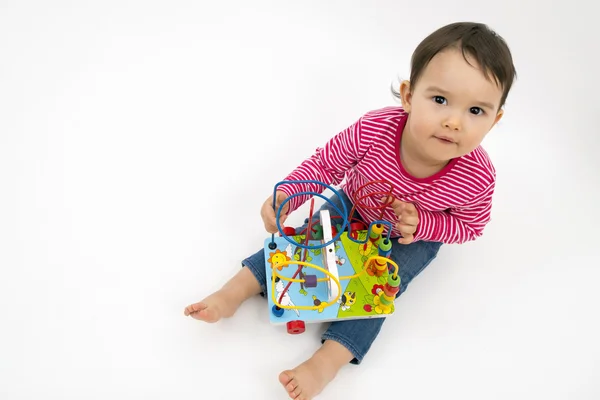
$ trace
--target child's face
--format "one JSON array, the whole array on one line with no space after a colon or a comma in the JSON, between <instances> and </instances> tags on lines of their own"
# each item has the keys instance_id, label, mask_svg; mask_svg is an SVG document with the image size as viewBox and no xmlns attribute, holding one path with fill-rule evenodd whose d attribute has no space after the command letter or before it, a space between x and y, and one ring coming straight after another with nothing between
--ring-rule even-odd
<instances>
[{"instance_id":1,"label":"child's face","mask_svg":"<svg viewBox=\"0 0 600 400\"><path fill-rule=\"evenodd\" d=\"M479 145L485 136L502 115L499 105L502 97L502 90L493 80L491 74L488 80L479 69L472 66L477 64L474 59L469 58L470 65L465 60L461 52L455 49L449 49L436 55L427 66L411 93L408 81L402 83L401 92L404 108L410 115L404 132L410 136L409 140L421 157L433 162L444 162L469 153Z\"/></svg>"}]
</instances>

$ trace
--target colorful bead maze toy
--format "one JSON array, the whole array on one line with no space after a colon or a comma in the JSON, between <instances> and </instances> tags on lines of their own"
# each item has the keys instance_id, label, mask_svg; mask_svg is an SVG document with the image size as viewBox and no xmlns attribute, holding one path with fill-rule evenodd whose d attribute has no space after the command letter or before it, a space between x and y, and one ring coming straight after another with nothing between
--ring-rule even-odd
<instances>
[{"instance_id":1,"label":"colorful bead maze toy","mask_svg":"<svg viewBox=\"0 0 600 400\"><path fill-rule=\"evenodd\" d=\"M342 202L342 210L323 195L313 192L301 192L287 198L276 211L276 218L280 236L273 235L265 240L265 252L268 299L270 310L270 321L274 324L286 324L288 333L296 335L305 331L305 323L325 322L329 321L384 317L394 313L394 300L400 286L399 266L389 258L392 245L390 238L392 227L391 223L383 220L375 221L368 226L353 216L357 204L369 209L381 209L381 220L383 216L383 209L393 202L393 186L387 181L372 181L360 188L359 193L369 186L380 187L390 185L389 191L376 191L353 199L353 207L350 213ZM281 211L286 203L296 196L311 195L310 214L306 222L306 229L282 228L279 222ZM320 210L318 221L313 221L314 196L324 199L334 208L338 216L331 216L328 210ZM324 183L312 180L278 182L274 189L273 199L280 184L318 184L337 194L335 189ZM360 203L369 196L387 196L388 202L376 201L377 207ZM334 222L341 219L341 223Z\"/></svg>"}]
</instances>

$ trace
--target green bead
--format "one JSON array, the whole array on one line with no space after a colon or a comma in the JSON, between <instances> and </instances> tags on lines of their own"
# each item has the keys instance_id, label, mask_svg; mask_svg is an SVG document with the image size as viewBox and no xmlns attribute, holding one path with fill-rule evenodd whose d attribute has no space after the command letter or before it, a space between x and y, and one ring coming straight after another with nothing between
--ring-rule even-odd
<instances>
[{"instance_id":1,"label":"green bead","mask_svg":"<svg viewBox=\"0 0 600 400\"><path fill-rule=\"evenodd\" d=\"M378 244L380 252L381 253L385 253L391 250L392 246L392 242L383 236L379 239Z\"/></svg>"},{"instance_id":2,"label":"green bead","mask_svg":"<svg viewBox=\"0 0 600 400\"><path fill-rule=\"evenodd\" d=\"M396 287L400 286L400 276L396 276L394 279L394 277L391 273L388 277L388 284L392 287Z\"/></svg>"},{"instance_id":3,"label":"green bead","mask_svg":"<svg viewBox=\"0 0 600 400\"><path fill-rule=\"evenodd\" d=\"M380 299L380 303L384 305L387 305L388 306L392 304L393 303L389 301L382 295L378 298Z\"/></svg>"},{"instance_id":4,"label":"green bead","mask_svg":"<svg viewBox=\"0 0 600 400\"><path fill-rule=\"evenodd\" d=\"M317 224L312 227L312 228L314 231L310 233L312 234L311 236L313 240L319 240L323 239L323 229L322 225L318 224Z\"/></svg>"}]
</instances>

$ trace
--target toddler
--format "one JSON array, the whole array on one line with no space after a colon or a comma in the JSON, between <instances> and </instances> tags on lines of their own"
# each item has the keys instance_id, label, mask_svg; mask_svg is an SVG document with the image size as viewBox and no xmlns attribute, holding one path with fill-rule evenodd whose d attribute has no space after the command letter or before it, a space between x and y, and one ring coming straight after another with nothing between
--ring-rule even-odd
<instances>
[{"instance_id":1,"label":"toddler","mask_svg":"<svg viewBox=\"0 0 600 400\"><path fill-rule=\"evenodd\" d=\"M393 245L390 257L400 268L401 286L398 295L406 291L408 285L436 256L441 245L463 243L478 238L489 221L495 184L495 169L487 154L480 145L484 137L503 115L503 106L516 75L511 54L504 40L485 25L477 23L452 23L433 32L420 43L412 55L410 80L404 81L392 92L401 100L401 106L385 108L369 112L330 140L289 175L284 180L315 180L337 186L345 179L338 196L334 195L330 200L340 208L343 201L350 211L356 190L370 181L385 180L394 185L394 200L385 210L385 220L392 222ZM332 322L322 337L320 348L307 360L295 368L280 372L279 380L292 399L310 399L319 394L343 366L349 363L360 364L383 326L384 318ZM213 322L233 315L241 303L252 296L267 293L264 250L260 248L257 252L244 260L241 269L219 290L199 302L186 307L185 314L202 321ZM367 198L356 205L359 216L367 225L380 218L381 210L376 210L386 199ZM277 208L288 197L301 191L324 192L324 186L309 184L282 184L276 192ZM272 196L262 204L261 215L268 233L278 232ZM280 222L282 227L286 217L308 200L308 196L298 196L286 203ZM382 184L372 186L372 190L386 192L390 187ZM338 215L328 202L321 207L329 210L332 216Z\"/></svg>"}]
</instances>

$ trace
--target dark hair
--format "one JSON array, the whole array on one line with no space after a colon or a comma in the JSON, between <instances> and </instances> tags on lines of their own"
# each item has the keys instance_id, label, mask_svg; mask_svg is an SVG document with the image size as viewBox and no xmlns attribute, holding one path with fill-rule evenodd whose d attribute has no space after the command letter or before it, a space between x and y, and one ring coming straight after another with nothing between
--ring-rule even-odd
<instances>
[{"instance_id":1,"label":"dark hair","mask_svg":"<svg viewBox=\"0 0 600 400\"><path fill-rule=\"evenodd\" d=\"M510 51L504 39L484 24L469 22L457 22L442 27L427 36L416 48L411 59L411 72L410 77L411 87L414 87L428 64L434 56L445 49L453 47L460 50L468 63L467 55L473 57L479 65L485 77L489 79L490 72L495 82L504 90L499 107L503 106L516 76L516 72ZM400 94L392 88L394 96L400 99Z\"/></svg>"}]
</instances>

